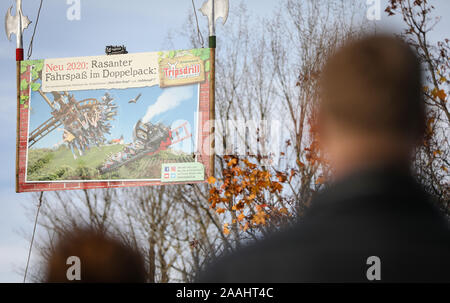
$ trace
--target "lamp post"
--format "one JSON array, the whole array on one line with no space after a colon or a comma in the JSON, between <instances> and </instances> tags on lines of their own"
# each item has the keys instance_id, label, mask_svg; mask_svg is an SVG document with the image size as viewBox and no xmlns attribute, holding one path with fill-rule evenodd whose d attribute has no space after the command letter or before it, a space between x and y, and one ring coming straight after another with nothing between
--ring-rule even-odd
<instances>
[{"instance_id":1,"label":"lamp post","mask_svg":"<svg viewBox=\"0 0 450 303\"><path fill-rule=\"evenodd\" d=\"M19 136L19 132L20 118L19 114L20 110L20 68L21 62L24 58L23 43L23 32L29 25L31 23L28 17L24 16L22 10L22 0L16 0L16 14L12 17L12 5L8 10L6 14L5 21L5 29L7 37L10 42L12 34L16 34L16 70L17 92L17 115L16 138L16 191L18 184L18 160Z\"/></svg>"},{"instance_id":2,"label":"lamp post","mask_svg":"<svg viewBox=\"0 0 450 303\"><path fill-rule=\"evenodd\" d=\"M223 18L223 24L225 24L227 20L229 11L229 0L207 0L200 9L203 15L208 18L209 26L209 37L210 59L210 122L212 123L210 131L211 145L211 149L212 153L210 157L210 175L213 176L215 169L215 96L215 68L216 46L216 40L215 23L219 18Z\"/></svg>"}]
</instances>

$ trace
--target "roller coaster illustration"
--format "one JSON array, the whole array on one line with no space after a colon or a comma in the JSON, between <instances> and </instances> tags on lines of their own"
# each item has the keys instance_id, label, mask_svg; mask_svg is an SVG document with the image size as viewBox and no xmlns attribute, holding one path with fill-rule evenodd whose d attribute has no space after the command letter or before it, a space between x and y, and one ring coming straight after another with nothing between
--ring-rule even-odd
<instances>
[{"instance_id":1,"label":"roller coaster illustration","mask_svg":"<svg viewBox=\"0 0 450 303\"><path fill-rule=\"evenodd\" d=\"M189 132L187 121L173 130L161 123L153 124L151 122L143 123L140 119L136 124L133 130L133 143L125 147L123 151L109 156L107 160L99 170L102 174L116 170L123 166L141 159L146 156L151 156L169 148L169 147L192 137L191 133Z\"/></svg>"},{"instance_id":2,"label":"roller coaster illustration","mask_svg":"<svg viewBox=\"0 0 450 303\"><path fill-rule=\"evenodd\" d=\"M28 145L29 149L52 132L62 126L65 132L66 142L74 148L82 150L92 145L98 145L105 142L105 135L110 133L111 126L109 122L117 115L117 107L113 101L114 99L107 93L99 100L92 98L77 101L74 96L66 92L61 93L57 92L52 92L54 102L50 101L43 93L42 96L45 100L52 110L51 117L35 129L29 133Z\"/></svg>"},{"instance_id":3,"label":"roller coaster illustration","mask_svg":"<svg viewBox=\"0 0 450 303\"><path fill-rule=\"evenodd\" d=\"M29 133L28 148L33 146L48 135L61 127L64 131L63 140L60 144L66 143L71 150L75 160L78 154L82 157L84 152L93 146L99 147L107 144L106 135L111 135L111 122L117 115L117 105L113 102L114 98L107 92L100 99L90 98L79 101L67 92L52 92L53 102L44 94L40 94L52 109L51 117ZM192 137L187 122L173 129L168 127L161 123L143 122L139 119L132 130L133 143L125 145L124 151L114 154L110 154L101 166L97 168L101 174L113 171L123 166L147 156L154 155L180 142Z\"/></svg>"},{"instance_id":4,"label":"roller coaster illustration","mask_svg":"<svg viewBox=\"0 0 450 303\"><path fill-rule=\"evenodd\" d=\"M99 100L95 98L90 98L78 101L71 95L67 92L52 92L53 102L43 93L40 94L51 108L51 117L35 129L29 133L28 146L30 148L54 131L61 128L64 132L63 137L63 141L54 146L58 146L64 143L70 148L75 159L79 156L83 156L84 152L93 146L100 146L106 142L105 134L110 134L111 126L110 121L112 121L117 114L117 107L113 101L114 99L106 92L103 97Z\"/></svg>"}]
</instances>

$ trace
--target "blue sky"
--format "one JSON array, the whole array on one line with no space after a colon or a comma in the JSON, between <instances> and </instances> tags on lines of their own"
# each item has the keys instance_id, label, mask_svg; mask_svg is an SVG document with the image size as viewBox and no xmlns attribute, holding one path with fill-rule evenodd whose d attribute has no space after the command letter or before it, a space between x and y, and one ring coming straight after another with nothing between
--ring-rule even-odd
<instances>
[{"instance_id":1,"label":"blue sky","mask_svg":"<svg viewBox=\"0 0 450 303\"><path fill-rule=\"evenodd\" d=\"M64 0L45 0L35 40L32 59L102 55L107 44L125 44L130 52L146 52L166 49L166 39L170 31L176 30L183 26L187 15L192 9L190 0L167 0L163 1L133 0L81 0L81 21L68 21L66 17L68 6ZM16 232L22 229L30 233L33 227L22 206L26 204L36 205L29 194L14 194L16 104L15 95L15 36L9 43L2 28L0 34L0 140L1 144L0 155L2 169L0 175L0 282L21 282L22 277L14 271L18 267L24 267L29 243ZM433 40L447 38L450 25L450 0L436 0L437 13L444 16L432 36ZM270 15L280 2L276 0L245 0L250 12L261 17ZM35 21L39 0L23 0L23 11L31 20ZM383 13L382 20L375 23L379 26L397 28L402 24L398 17L388 19ZM2 19L13 0L1 0L0 5L0 15ZM185 39L173 40L174 49L184 49L189 47ZM27 49L32 33L33 23L25 34L24 43ZM202 25L206 24L206 19L199 14L199 19ZM195 0L198 9L204 0ZM236 4L237 0L230 0L231 8ZM382 0L382 8L388 0ZM221 26L216 30L220 36ZM367 0L353 0L365 3Z\"/></svg>"}]
</instances>

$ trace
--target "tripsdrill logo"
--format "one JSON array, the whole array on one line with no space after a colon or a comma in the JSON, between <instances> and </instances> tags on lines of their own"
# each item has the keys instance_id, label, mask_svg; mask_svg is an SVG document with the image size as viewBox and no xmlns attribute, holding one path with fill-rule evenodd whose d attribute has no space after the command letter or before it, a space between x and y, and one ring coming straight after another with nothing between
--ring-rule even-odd
<instances>
[{"instance_id":1,"label":"tripsdrill logo","mask_svg":"<svg viewBox=\"0 0 450 303\"><path fill-rule=\"evenodd\" d=\"M200 76L201 69L201 65L199 64L195 64L189 65L179 68L177 68L178 62L174 62L176 63L168 63L167 66L169 66L164 68L164 74L167 79L174 80L192 78Z\"/></svg>"}]
</instances>

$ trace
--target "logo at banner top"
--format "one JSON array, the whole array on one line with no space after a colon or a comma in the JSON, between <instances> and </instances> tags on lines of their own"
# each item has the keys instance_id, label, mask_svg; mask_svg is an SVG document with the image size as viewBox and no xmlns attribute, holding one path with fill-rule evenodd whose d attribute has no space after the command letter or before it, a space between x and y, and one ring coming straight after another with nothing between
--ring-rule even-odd
<instances>
[{"instance_id":1,"label":"logo at banner top","mask_svg":"<svg viewBox=\"0 0 450 303\"><path fill-rule=\"evenodd\" d=\"M184 85L199 83L205 81L205 68L204 61L198 57L194 56L182 56L184 57L168 58L161 59L159 64L160 76L160 87L164 88L166 87Z\"/></svg>"}]
</instances>

